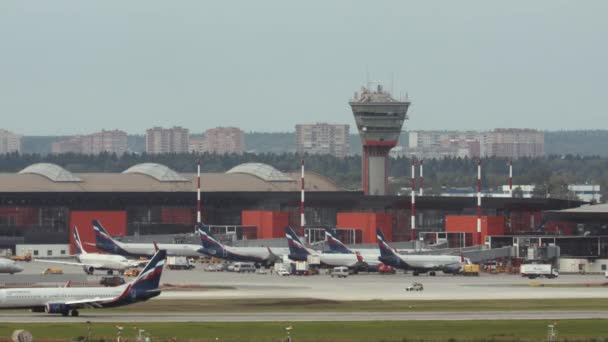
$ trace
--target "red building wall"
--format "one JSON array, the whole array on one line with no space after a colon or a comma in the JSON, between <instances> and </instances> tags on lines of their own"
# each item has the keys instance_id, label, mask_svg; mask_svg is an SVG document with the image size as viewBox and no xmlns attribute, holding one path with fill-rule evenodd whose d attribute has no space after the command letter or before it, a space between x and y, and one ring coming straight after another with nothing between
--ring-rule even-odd
<instances>
[{"instance_id":1,"label":"red building wall","mask_svg":"<svg viewBox=\"0 0 608 342\"><path fill-rule=\"evenodd\" d=\"M481 244L485 241L485 237L489 235L504 235L505 231L505 218L502 216L481 216L481 241L477 233L477 216L465 216L447 215L446 217L445 232L459 232L472 233L473 239L473 244L477 245Z\"/></svg>"},{"instance_id":2,"label":"red building wall","mask_svg":"<svg viewBox=\"0 0 608 342\"><path fill-rule=\"evenodd\" d=\"M337 228L353 228L360 229L362 232L363 243L377 243L376 234L376 229L380 228L388 241L393 241L392 230L393 232L393 218L391 214L379 213L355 213L350 212L346 213L337 213Z\"/></svg>"},{"instance_id":3,"label":"red building wall","mask_svg":"<svg viewBox=\"0 0 608 342\"><path fill-rule=\"evenodd\" d=\"M0 208L0 218L2 218L0 221L7 222L15 222L11 224L13 224L16 226L26 226L37 225L39 220L39 208L14 206L8 207L4 206Z\"/></svg>"},{"instance_id":4,"label":"red building wall","mask_svg":"<svg viewBox=\"0 0 608 342\"><path fill-rule=\"evenodd\" d=\"M195 214L194 210L190 208L168 207L162 207L160 214L162 223L170 224L174 224L195 225Z\"/></svg>"},{"instance_id":5,"label":"red building wall","mask_svg":"<svg viewBox=\"0 0 608 342\"><path fill-rule=\"evenodd\" d=\"M127 216L126 211L72 211L70 214L70 225L69 229L70 233L70 251L73 255L75 251L74 245L73 230L74 226L78 227L79 234L82 241L83 245L87 252L99 252L95 247L95 237L92 225L92 221L96 218L112 236L122 236L126 235L127 221ZM87 245L87 243L91 243L94 245Z\"/></svg>"},{"instance_id":6,"label":"red building wall","mask_svg":"<svg viewBox=\"0 0 608 342\"><path fill-rule=\"evenodd\" d=\"M257 234L257 238L260 239L281 238L285 236L285 227L289 225L289 212L269 211L250 211L244 210L242 213L242 219L241 224L245 226L254 226L258 227Z\"/></svg>"}]
</instances>

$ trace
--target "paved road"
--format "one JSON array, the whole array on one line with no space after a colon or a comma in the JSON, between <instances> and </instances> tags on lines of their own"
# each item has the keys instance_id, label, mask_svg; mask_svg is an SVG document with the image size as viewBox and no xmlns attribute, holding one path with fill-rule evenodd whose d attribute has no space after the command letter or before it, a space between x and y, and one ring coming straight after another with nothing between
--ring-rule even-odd
<instances>
[{"instance_id":1,"label":"paved road","mask_svg":"<svg viewBox=\"0 0 608 342\"><path fill-rule=\"evenodd\" d=\"M534 319L551 320L576 319L608 319L608 311L570 311L564 312L554 311L513 311L511 312L378 312L351 312L339 313L325 312L255 313L123 313L109 313L99 312L85 313L80 317L65 317L53 315L28 313L18 314L0 314L0 322L12 323L57 322L162 322L272 322L281 321L285 322L326 321L379 321L442 320L446 321L467 320L530 320Z\"/></svg>"}]
</instances>

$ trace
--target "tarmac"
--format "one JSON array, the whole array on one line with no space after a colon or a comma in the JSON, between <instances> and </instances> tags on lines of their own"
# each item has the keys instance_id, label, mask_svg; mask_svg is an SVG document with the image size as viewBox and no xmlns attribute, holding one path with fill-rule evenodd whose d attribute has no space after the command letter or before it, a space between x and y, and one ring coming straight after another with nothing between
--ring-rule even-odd
<instances>
[{"instance_id":1,"label":"tarmac","mask_svg":"<svg viewBox=\"0 0 608 342\"><path fill-rule=\"evenodd\" d=\"M539 299L562 298L608 298L607 286L598 286L608 282L604 275L561 275L555 279L539 279L533 280L510 274L491 274L483 273L478 277L468 277L439 274L434 277L423 275L415 277L410 274L399 273L394 275L362 274L352 275L346 278L333 278L327 275L303 276L279 276L275 274L257 274L251 273L241 274L229 272L205 272L200 264L194 270L165 270L161 280L162 284L178 285L192 287L186 291L164 291L156 300L169 299L203 299L208 298L225 299L272 298L311 298L331 300L469 300L492 299ZM14 275L15 279L20 275L39 275L49 265L32 262L23 264L25 268L24 272ZM62 265L66 279L84 273L80 267ZM424 290L419 292L409 292L404 289L415 281L424 284ZM89 283L98 283L103 273L87 277ZM57 287L62 283L61 278L57 278ZM547 287L560 284L565 287ZM577 287L564 286L577 283ZM46 276L40 276L42 283ZM195 289L200 286L200 290Z\"/></svg>"},{"instance_id":2,"label":"tarmac","mask_svg":"<svg viewBox=\"0 0 608 342\"><path fill-rule=\"evenodd\" d=\"M557 312L534 311L484 312L355 312L343 312L339 313L325 312L297 312L253 313L120 313L108 313L98 309L99 313L83 313L78 317L63 317L59 315L37 314L0 314L0 321L7 323L36 323L40 322L51 323L82 322L128 322L132 323L149 322L313 322L318 321L322 322L333 321L427 321L431 320L438 321L483 320L541 320L588 319L608 319L608 311L579 311Z\"/></svg>"}]
</instances>

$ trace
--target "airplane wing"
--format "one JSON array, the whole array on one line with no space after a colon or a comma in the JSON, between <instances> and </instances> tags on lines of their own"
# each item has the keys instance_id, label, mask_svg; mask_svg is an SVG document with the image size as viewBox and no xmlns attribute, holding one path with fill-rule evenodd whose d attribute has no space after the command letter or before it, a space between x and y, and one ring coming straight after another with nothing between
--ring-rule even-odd
<instances>
[{"instance_id":1,"label":"airplane wing","mask_svg":"<svg viewBox=\"0 0 608 342\"><path fill-rule=\"evenodd\" d=\"M72 308L99 308L103 307L103 304L111 302L117 298L115 297L94 297L96 298L78 300L70 301L65 302L64 304Z\"/></svg>"},{"instance_id":2,"label":"airplane wing","mask_svg":"<svg viewBox=\"0 0 608 342\"><path fill-rule=\"evenodd\" d=\"M55 260L35 259L34 260L35 262L52 263L57 264L61 264L75 266L89 266L95 268L101 268L104 266L97 264L86 264L78 262L59 261Z\"/></svg>"}]
</instances>

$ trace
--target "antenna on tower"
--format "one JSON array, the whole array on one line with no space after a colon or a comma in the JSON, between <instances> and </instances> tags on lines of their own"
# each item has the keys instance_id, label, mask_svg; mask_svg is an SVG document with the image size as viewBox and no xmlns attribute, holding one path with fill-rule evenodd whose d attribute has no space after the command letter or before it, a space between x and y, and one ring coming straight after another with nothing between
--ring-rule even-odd
<instances>
[{"instance_id":1,"label":"antenna on tower","mask_svg":"<svg viewBox=\"0 0 608 342\"><path fill-rule=\"evenodd\" d=\"M365 69L366 75L366 88L368 89L370 88L370 84L369 71L368 65L367 64Z\"/></svg>"}]
</instances>

